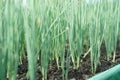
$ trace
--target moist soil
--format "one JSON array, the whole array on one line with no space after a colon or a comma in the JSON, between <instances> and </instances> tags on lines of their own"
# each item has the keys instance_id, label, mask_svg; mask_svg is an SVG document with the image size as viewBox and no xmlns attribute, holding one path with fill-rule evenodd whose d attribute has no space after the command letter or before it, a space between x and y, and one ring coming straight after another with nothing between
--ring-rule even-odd
<instances>
[{"instance_id":1,"label":"moist soil","mask_svg":"<svg viewBox=\"0 0 120 80\"><path fill-rule=\"evenodd\" d=\"M78 69L74 69L70 64L68 75L68 80L85 80L92 76L94 76L94 74L92 74L90 58L90 54L88 54L84 59L82 54L81 58L82 62L81 61L80 66ZM104 45L102 45L101 50L100 64L99 64L97 68L96 73L99 73L108 69L120 63L120 47L118 43L116 54L116 58L115 62L112 62L112 58L111 57L109 61L107 61L106 56L106 49ZM47 80L62 80L62 71L60 68L58 71L57 65L55 61L51 61L53 62L49 64ZM18 66L18 71L17 80L27 80L26 75L27 75L28 67L27 69L28 65L28 61L25 59L23 59L22 62L22 64ZM37 80L42 80L42 77L39 67L37 67L37 71L36 72L37 76ZM39 65L40 64L38 60L37 65Z\"/></svg>"}]
</instances>

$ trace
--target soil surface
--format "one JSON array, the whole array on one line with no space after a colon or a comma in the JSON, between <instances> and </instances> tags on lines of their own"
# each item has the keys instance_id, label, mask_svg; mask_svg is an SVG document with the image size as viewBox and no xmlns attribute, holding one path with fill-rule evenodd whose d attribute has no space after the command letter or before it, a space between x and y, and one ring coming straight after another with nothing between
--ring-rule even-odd
<instances>
[{"instance_id":1,"label":"soil surface","mask_svg":"<svg viewBox=\"0 0 120 80\"><path fill-rule=\"evenodd\" d=\"M72 65L71 67L70 65L68 75L68 80L85 80L90 77L93 76L91 69L90 58L90 54L89 54L83 59L81 55L82 62L80 63L80 67L77 69L73 69ZM104 45L102 45L101 50L100 64L98 65L96 73L99 73L108 69L120 63L120 46L118 45L117 47L116 58L115 62L112 62L112 58L111 57L109 61L107 61L106 56L106 50ZM55 61L51 61L53 62L49 65L48 74L47 80L62 80L62 71L60 68L58 71L57 66ZM18 71L17 80L27 80L26 76L27 74L28 68L27 70L28 63L26 59L23 59L22 62L22 64L18 66ZM36 73L37 75L37 80L41 80L42 78L42 77L39 67L38 68ZM38 63L39 65L39 62Z\"/></svg>"}]
</instances>

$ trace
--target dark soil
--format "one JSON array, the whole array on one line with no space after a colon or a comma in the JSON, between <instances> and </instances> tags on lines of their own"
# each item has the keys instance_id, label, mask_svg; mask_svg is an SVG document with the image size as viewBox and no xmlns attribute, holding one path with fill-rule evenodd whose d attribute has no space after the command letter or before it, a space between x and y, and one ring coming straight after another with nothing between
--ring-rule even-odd
<instances>
[{"instance_id":1,"label":"dark soil","mask_svg":"<svg viewBox=\"0 0 120 80\"><path fill-rule=\"evenodd\" d=\"M91 69L90 59L90 55L87 55L83 60L81 56L82 62L80 63L80 67L77 69L73 69L73 68L71 65L69 68L68 79L71 80L85 80L90 77L93 76ZM108 61L107 62L106 55L106 50L104 44L101 48L101 54L102 52L100 59L100 64L98 65L96 73L99 73L108 69L120 63L120 46L117 46L116 58L115 62L112 62L112 58ZM56 62L54 61L49 65L48 74L48 80L62 80L62 70L58 70L56 64ZM25 58L22 62L22 64L18 66L18 74L17 79L20 80L27 80L26 75L27 71L28 71L27 67L28 63L26 59ZM37 80L41 80L42 76L40 71L38 67L37 73L36 71L37 75Z\"/></svg>"}]
</instances>

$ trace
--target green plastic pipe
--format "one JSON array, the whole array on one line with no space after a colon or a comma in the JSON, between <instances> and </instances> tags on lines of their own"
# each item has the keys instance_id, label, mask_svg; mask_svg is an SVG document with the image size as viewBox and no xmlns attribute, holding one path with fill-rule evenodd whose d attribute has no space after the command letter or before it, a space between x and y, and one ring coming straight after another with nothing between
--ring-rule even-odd
<instances>
[{"instance_id":1,"label":"green plastic pipe","mask_svg":"<svg viewBox=\"0 0 120 80\"><path fill-rule=\"evenodd\" d=\"M96 75L88 79L89 80L120 80L120 64L119 64L114 67L107 70Z\"/></svg>"}]
</instances>

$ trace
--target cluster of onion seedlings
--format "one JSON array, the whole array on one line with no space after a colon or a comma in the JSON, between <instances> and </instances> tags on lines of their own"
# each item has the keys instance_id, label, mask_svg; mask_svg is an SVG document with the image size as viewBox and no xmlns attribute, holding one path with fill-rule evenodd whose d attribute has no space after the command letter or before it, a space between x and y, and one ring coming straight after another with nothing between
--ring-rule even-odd
<instances>
[{"instance_id":1,"label":"cluster of onion seedlings","mask_svg":"<svg viewBox=\"0 0 120 80\"><path fill-rule=\"evenodd\" d=\"M87 46L86 52L89 51L90 53L91 67L94 74L95 72L100 59L101 53L100 49L103 42L104 42L106 47L107 53L107 59L109 60L110 57L113 56L113 61L115 61L116 49L117 42L119 33L120 23L120 4L119 0L116 1L112 0L98 0L100 1L90 3L85 0L31 0L0 0L0 70L2 74L0 74L0 80L5 80L6 77L10 79L11 80L16 80L17 78L18 65L22 63L22 59L26 56L25 54L27 51L27 55L26 59L28 60L28 74L27 78L31 80L36 80L37 61L41 61L40 68L41 74L42 72L42 80L47 80L47 74L49 66L50 63L54 60L56 61L58 69L62 69L62 74L63 80L67 79L70 63L71 60L73 64L73 68L78 69L80 66L80 58L81 54L85 54L86 55L83 50L83 45Z\"/></svg>"}]
</instances>

